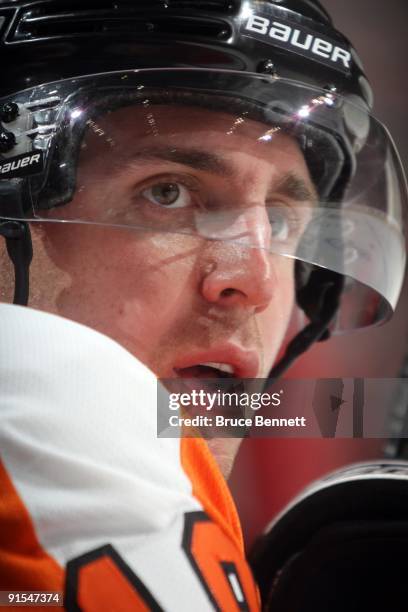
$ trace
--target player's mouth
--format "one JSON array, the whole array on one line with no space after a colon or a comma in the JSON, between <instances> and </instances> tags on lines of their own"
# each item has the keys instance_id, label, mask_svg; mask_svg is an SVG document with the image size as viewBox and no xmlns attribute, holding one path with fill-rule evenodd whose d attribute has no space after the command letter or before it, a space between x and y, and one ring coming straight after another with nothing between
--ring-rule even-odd
<instances>
[{"instance_id":1,"label":"player's mouth","mask_svg":"<svg viewBox=\"0 0 408 612\"><path fill-rule=\"evenodd\" d=\"M256 351L245 350L233 345L228 345L184 356L180 359L178 359L173 369L175 374L179 378L202 379L239 378L255 378L258 376L260 360Z\"/></svg>"}]
</instances>

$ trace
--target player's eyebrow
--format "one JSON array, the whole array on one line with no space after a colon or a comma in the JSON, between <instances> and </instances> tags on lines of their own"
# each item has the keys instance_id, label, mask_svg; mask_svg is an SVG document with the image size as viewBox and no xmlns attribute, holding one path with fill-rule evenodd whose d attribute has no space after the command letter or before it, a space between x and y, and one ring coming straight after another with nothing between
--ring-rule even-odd
<instances>
[{"instance_id":1,"label":"player's eyebrow","mask_svg":"<svg viewBox=\"0 0 408 612\"><path fill-rule=\"evenodd\" d=\"M144 163L148 163L155 160L168 161L191 167L191 168L224 177L231 177L236 174L233 168L220 156L215 153L203 151L194 148L156 147L150 147L145 149L140 149L132 154L131 162Z\"/></svg>"},{"instance_id":2,"label":"player's eyebrow","mask_svg":"<svg viewBox=\"0 0 408 612\"><path fill-rule=\"evenodd\" d=\"M308 184L304 179L293 172L288 172L280 178L278 182L274 187L273 191L287 197L292 200L296 201L316 203L317 199L317 194L311 185Z\"/></svg>"},{"instance_id":3,"label":"player's eyebrow","mask_svg":"<svg viewBox=\"0 0 408 612\"><path fill-rule=\"evenodd\" d=\"M195 148L156 146L137 150L132 154L130 163L147 164L153 161L168 161L186 166L196 170L207 172L218 176L231 178L237 175L237 173L233 166L221 156L214 152L203 151ZM277 183L272 188L274 193L278 193L292 200L302 202L315 202L317 198L312 186L309 186L305 180L294 172L288 172L278 179Z\"/></svg>"}]
</instances>

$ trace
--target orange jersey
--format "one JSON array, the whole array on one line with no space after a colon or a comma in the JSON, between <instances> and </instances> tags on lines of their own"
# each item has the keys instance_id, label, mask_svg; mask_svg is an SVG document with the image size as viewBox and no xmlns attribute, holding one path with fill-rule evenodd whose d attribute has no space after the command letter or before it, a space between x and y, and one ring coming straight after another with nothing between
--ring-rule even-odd
<instances>
[{"instance_id":1,"label":"orange jersey","mask_svg":"<svg viewBox=\"0 0 408 612\"><path fill-rule=\"evenodd\" d=\"M92 330L58 317L14 306L0 305L0 457L0 591L62 591L67 609L91 611L164 610L180 612L194 610L258 610L257 592L244 557L240 527L235 508L227 487L204 441L199 439L158 439L156 429L157 381L152 373L115 342Z\"/></svg>"}]
</instances>

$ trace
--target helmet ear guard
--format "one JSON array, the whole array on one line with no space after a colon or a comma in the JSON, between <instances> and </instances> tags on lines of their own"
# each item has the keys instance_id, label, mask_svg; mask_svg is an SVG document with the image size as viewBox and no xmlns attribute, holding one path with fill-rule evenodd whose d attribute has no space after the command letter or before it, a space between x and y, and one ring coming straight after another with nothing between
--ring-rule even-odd
<instances>
[{"instance_id":1,"label":"helmet ear guard","mask_svg":"<svg viewBox=\"0 0 408 612\"><path fill-rule=\"evenodd\" d=\"M344 283L343 277L335 272L323 269L301 261L297 260L295 267L296 295L297 303L304 312L311 322L317 323L322 317L325 321L330 315L332 309L334 318L338 304L338 300L333 301L330 290L335 284L342 288ZM320 340L327 339L326 337Z\"/></svg>"},{"instance_id":2,"label":"helmet ear guard","mask_svg":"<svg viewBox=\"0 0 408 612\"><path fill-rule=\"evenodd\" d=\"M344 277L340 274L298 259L295 263L295 273L296 301L311 322L317 324L321 321L328 321L329 325L333 322L338 310L345 281ZM322 188L327 192L327 198L333 202L341 202L347 189L348 183L352 174L353 156L343 154L336 142L336 146L338 173L335 177L337 181ZM330 338L330 329L327 327L317 341L324 341ZM304 154L310 168L315 168L309 152ZM311 174L316 176L315 182L319 181L312 169ZM324 191L321 199L325 198ZM331 143L335 142L332 136Z\"/></svg>"}]
</instances>

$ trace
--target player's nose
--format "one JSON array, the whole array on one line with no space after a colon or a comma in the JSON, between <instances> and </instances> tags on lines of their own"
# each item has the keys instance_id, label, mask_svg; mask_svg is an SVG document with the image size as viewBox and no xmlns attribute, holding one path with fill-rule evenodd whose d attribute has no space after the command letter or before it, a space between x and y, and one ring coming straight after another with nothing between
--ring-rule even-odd
<instances>
[{"instance_id":1,"label":"player's nose","mask_svg":"<svg viewBox=\"0 0 408 612\"><path fill-rule=\"evenodd\" d=\"M213 235L213 239L207 246L201 286L201 294L207 301L223 306L236 306L251 307L258 311L265 309L271 301L274 294L276 275L271 254L271 227L265 207L256 205L248 208L233 219L223 231L219 231L217 236Z\"/></svg>"}]
</instances>

